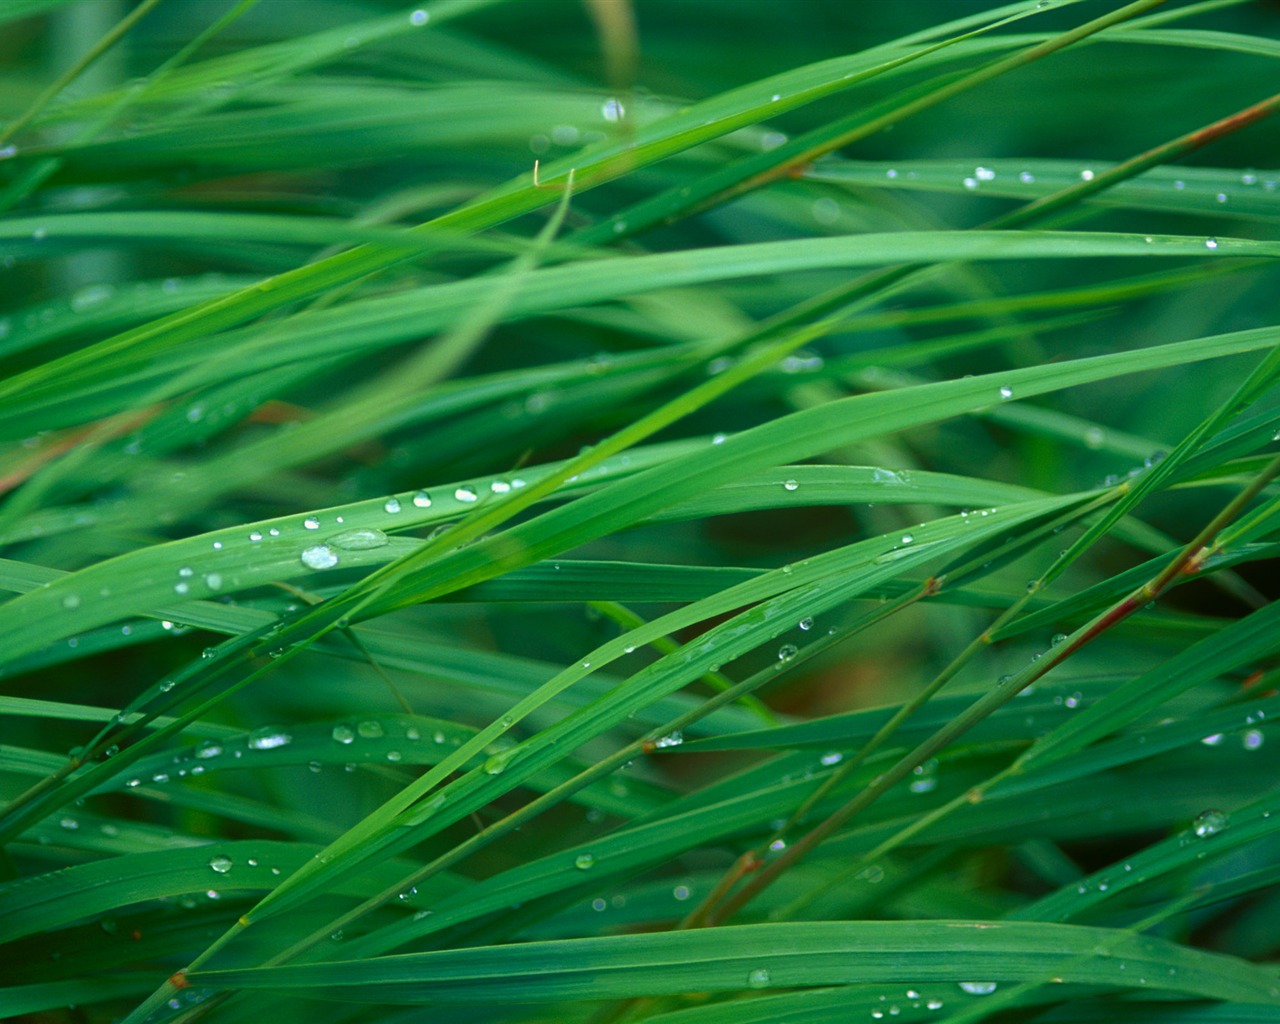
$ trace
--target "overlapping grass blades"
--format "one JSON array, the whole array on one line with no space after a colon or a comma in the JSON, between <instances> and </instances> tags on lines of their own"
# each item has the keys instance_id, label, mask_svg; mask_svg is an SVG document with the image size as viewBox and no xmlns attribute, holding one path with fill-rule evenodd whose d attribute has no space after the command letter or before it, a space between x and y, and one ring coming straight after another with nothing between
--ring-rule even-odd
<instances>
[{"instance_id":1,"label":"overlapping grass blades","mask_svg":"<svg viewBox=\"0 0 1280 1024\"><path fill-rule=\"evenodd\" d=\"M408 1021L425 1006L484 1021L812 1022L850 1019L1265 1020L1280 1003L1274 931L1277 835L1274 558L1277 550L1277 146L1255 123L1273 112L1275 41L1256 2L1016 3L955 17L924 0L856 25L846 5L640 5L636 82L577 5L441 0L414 7L280 3L137 5L76 43L77 5L15 0L0 17L58 68L52 75L9 50L14 91L0 113L0 235L8 284L0 327L0 700L0 1015L81 1010L90 1021ZM719 21L698 60L676 59L705 15Z\"/></svg>"}]
</instances>

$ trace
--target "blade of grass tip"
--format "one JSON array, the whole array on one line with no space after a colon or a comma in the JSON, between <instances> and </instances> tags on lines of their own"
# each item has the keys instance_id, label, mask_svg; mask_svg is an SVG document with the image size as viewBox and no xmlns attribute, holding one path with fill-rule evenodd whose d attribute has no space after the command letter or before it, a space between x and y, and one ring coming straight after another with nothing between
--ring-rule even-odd
<instances>
[{"instance_id":1,"label":"blade of grass tip","mask_svg":"<svg viewBox=\"0 0 1280 1024\"><path fill-rule=\"evenodd\" d=\"M913 768L935 754L968 729L1092 641L1160 595L1182 574L1196 574L1219 533L1247 507L1280 473L1280 457L1276 458L1245 488L1211 519L1168 566L1146 583L1069 635L1067 639L1049 650L1045 656L995 686L959 716L896 763L856 797L799 840L727 901L714 921L722 922L743 907L786 870L910 773ZM987 790L1013 770L1011 766L944 806L949 810L980 801ZM908 827L912 835L924 826L917 822ZM931 823L942 809L924 815Z\"/></svg>"},{"instance_id":2,"label":"blade of grass tip","mask_svg":"<svg viewBox=\"0 0 1280 1024\"><path fill-rule=\"evenodd\" d=\"M68 143L75 145L85 144L95 138L119 119L122 113L138 102L172 71L184 64L209 41L240 18L257 4L259 0L239 0L235 7L224 13L149 75L135 84L130 85L106 111L72 136ZM61 157L51 157L40 161L14 181L0 196L0 212L10 209L25 200L63 165Z\"/></svg>"},{"instance_id":3,"label":"blade of grass tip","mask_svg":"<svg viewBox=\"0 0 1280 1024\"><path fill-rule=\"evenodd\" d=\"M42 91L24 112L0 130L0 146L4 145L44 110L64 89L117 43L132 27L158 5L161 0L143 0L96 43L87 53Z\"/></svg>"}]
</instances>

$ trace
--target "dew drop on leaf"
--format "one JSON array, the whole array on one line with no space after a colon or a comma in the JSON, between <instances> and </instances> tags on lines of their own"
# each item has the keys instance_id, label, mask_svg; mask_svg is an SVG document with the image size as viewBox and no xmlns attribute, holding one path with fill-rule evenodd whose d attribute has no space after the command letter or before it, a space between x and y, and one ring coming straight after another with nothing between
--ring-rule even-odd
<instances>
[{"instance_id":1,"label":"dew drop on leaf","mask_svg":"<svg viewBox=\"0 0 1280 1024\"><path fill-rule=\"evenodd\" d=\"M765 968L756 968L749 972L747 979L747 987L757 989L768 987L771 981L771 976L769 970Z\"/></svg>"},{"instance_id":2,"label":"dew drop on leaf","mask_svg":"<svg viewBox=\"0 0 1280 1024\"><path fill-rule=\"evenodd\" d=\"M268 726L255 730L249 734L247 743L250 749L259 750L265 750L276 749L287 745L292 741L292 737L287 733L275 727Z\"/></svg>"},{"instance_id":3,"label":"dew drop on leaf","mask_svg":"<svg viewBox=\"0 0 1280 1024\"><path fill-rule=\"evenodd\" d=\"M982 981L958 982L960 988L967 993L974 995L988 995L994 992L997 988L997 982Z\"/></svg>"},{"instance_id":4,"label":"dew drop on leaf","mask_svg":"<svg viewBox=\"0 0 1280 1024\"><path fill-rule=\"evenodd\" d=\"M338 564L338 555L328 544L311 546L305 549L300 553L300 560L305 567L315 570L322 570L332 568Z\"/></svg>"},{"instance_id":5,"label":"dew drop on leaf","mask_svg":"<svg viewBox=\"0 0 1280 1024\"><path fill-rule=\"evenodd\" d=\"M1228 815L1223 811L1210 809L1203 812L1194 819L1192 826L1194 834L1198 837L1206 837L1211 836L1223 830L1228 824Z\"/></svg>"},{"instance_id":6,"label":"dew drop on leaf","mask_svg":"<svg viewBox=\"0 0 1280 1024\"><path fill-rule=\"evenodd\" d=\"M366 550L375 549L387 545L389 541L387 535L381 530L374 528L358 528L345 531L333 536L328 539L329 545L345 550Z\"/></svg>"},{"instance_id":7,"label":"dew drop on leaf","mask_svg":"<svg viewBox=\"0 0 1280 1024\"><path fill-rule=\"evenodd\" d=\"M595 861L593 855L587 851L576 856L574 866L579 870L590 870L594 865Z\"/></svg>"},{"instance_id":8,"label":"dew drop on leaf","mask_svg":"<svg viewBox=\"0 0 1280 1024\"><path fill-rule=\"evenodd\" d=\"M232 870L233 863L230 857L224 854L219 854L210 859L209 866L215 872L221 874L226 874Z\"/></svg>"}]
</instances>

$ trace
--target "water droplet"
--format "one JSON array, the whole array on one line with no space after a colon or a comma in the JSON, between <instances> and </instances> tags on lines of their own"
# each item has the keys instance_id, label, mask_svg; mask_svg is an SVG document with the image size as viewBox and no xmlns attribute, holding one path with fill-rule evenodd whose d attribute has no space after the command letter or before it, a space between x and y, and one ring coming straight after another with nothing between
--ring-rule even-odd
<instances>
[{"instance_id":1,"label":"water droplet","mask_svg":"<svg viewBox=\"0 0 1280 1024\"><path fill-rule=\"evenodd\" d=\"M587 851L576 856L574 862L574 866L579 870L585 871L591 869L594 865L595 861L593 855Z\"/></svg>"},{"instance_id":2,"label":"water droplet","mask_svg":"<svg viewBox=\"0 0 1280 1024\"><path fill-rule=\"evenodd\" d=\"M310 530L315 530L319 528L320 524L319 519L315 516L310 516L305 519L303 524L305 529Z\"/></svg>"},{"instance_id":3,"label":"water droplet","mask_svg":"<svg viewBox=\"0 0 1280 1024\"><path fill-rule=\"evenodd\" d=\"M190 587L186 582L179 582L174 585L173 589L176 594L183 595L188 594Z\"/></svg>"},{"instance_id":4,"label":"water droplet","mask_svg":"<svg viewBox=\"0 0 1280 1024\"><path fill-rule=\"evenodd\" d=\"M80 606L81 602L80 596L75 594L69 594L64 596L61 603L63 608L67 610L74 610Z\"/></svg>"},{"instance_id":5,"label":"water droplet","mask_svg":"<svg viewBox=\"0 0 1280 1024\"><path fill-rule=\"evenodd\" d=\"M1061 633L1053 635L1050 641L1051 647L1056 647L1065 642L1068 638L1067 634Z\"/></svg>"},{"instance_id":6,"label":"water droplet","mask_svg":"<svg viewBox=\"0 0 1280 1024\"><path fill-rule=\"evenodd\" d=\"M798 490L799 484L795 479L788 479L783 484L785 491L792 492Z\"/></svg>"},{"instance_id":7,"label":"water droplet","mask_svg":"<svg viewBox=\"0 0 1280 1024\"><path fill-rule=\"evenodd\" d=\"M814 624L814 619L811 617L805 617L798 622L798 628L803 631L808 631L812 629Z\"/></svg>"},{"instance_id":8,"label":"water droplet","mask_svg":"<svg viewBox=\"0 0 1280 1024\"><path fill-rule=\"evenodd\" d=\"M415 507L422 508L430 507L432 503L429 493L425 491L419 491L413 497L412 502Z\"/></svg>"},{"instance_id":9,"label":"water droplet","mask_svg":"<svg viewBox=\"0 0 1280 1024\"><path fill-rule=\"evenodd\" d=\"M999 393L1001 400L1008 400L1013 398L1014 392L1012 387L1006 385L999 388Z\"/></svg>"},{"instance_id":10,"label":"water droplet","mask_svg":"<svg viewBox=\"0 0 1280 1024\"><path fill-rule=\"evenodd\" d=\"M228 856L224 854L219 854L210 859L209 866L212 870L220 874L226 874L231 871L233 864L232 859Z\"/></svg>"},{"instance_id":11,"label":"water droplet","mask_svg":"<svg viewBox=\"0 0 1280 1024\"><path fill-rule=\"evenodd\" d=\"M1257 729L1246 730L1242 737L1242 745L1245 750L1255 750L1261 747L1265 741L1265 737L1262 731Z\"/></svg>"},{"instance_id":12,"label":"water droplet","mask_svg":"<svg viewBox=\"0 0 1280 1024\"><path fill-rule=\"evenodd\" d=\"M930 1010L934 1010L941 1009L944 1005L941 1000L934 998L928 1000L925 1005Z\"/></svg>"},{"instance_id":13,"label":"water droplet","mask_svg":"<svg viewBox=\"0 0 1280 1024\"><path fill-rule=\"evenodd\" d=\"M888 469L878 468L872 469L871 482L876 484L899 485L907 483L907 478L902 474Z\"/></svg>"},{"instance_id":14,"label":"water droplet","mask_svg":"<svg viewBox=\"0 0 1280 1024\"><path fill-rule=\"evenodd\" d=\"M691 892L690 887L683 885L678 885L674 887L672 895L678 901L684 901L690 898Z\"/></svg>"},{"instance_id":15,"label":"water droplet","mask_svg":"<svg viewBox=\"0 0 1280 1024\"><path fill-rule=\"evenodd\" d=\"M1204 244L1207 249L1215 250L1220 246L1217 240L1213 238L1207 238Z\"/></svg>"},{"instance_id":16,"label":"water droplet","mask_svg":"<svg viewBox=\"0 0 1280 1024\"><path fill-rule=\"evenodd\" d=\"M303 565L314 570L322 570L332 568L338 564L339 559L337 553L326 544L306 548L300 554L300 559Z\"/></svg>"},{"instance_id":17,"label":"water droplet","mask_svg":"<svg viewBox=\"0 0 1280 1024\"><path fill-rule=\"evenodd\" d=\"M426 10L420 9L416 9L410 13L410 22L413 26L418 27L425 25L429 19L429 14Z\"/></svg>"},{"instance_id":18,"label":"water droplet","mask_svg":"<svg viewBox=\"0 0 1280 1024\"><path fill-rule=\"evenodd\" d=\"M1227 814L1219 810L1206 810L1195 818L1192 825L1193 832L1198 837L1207 837L1215 834L1227 827L1229 819Z\"/></svg>"},{"instance_id":19,"label":"water droplet","mask_svg":"<svg viewBox=\"0 0 1280 1024\"><path fill-rule=\"evenodd\" d=\"M215 757L219 755L223 752L223 747L218 743L214 741L205 741L197 746L194 752L195 757L201 759L207 759Z\"/></svg>"},{"instance_id":20,"label":"water droplet","mask_svg":"<svg viewBox=\"0 0 1280 1024\"><path fill-rule=\"evenodd\" d=\"M401 510L401 505L399 501L396 497L389 497L384 503L384 510L389 514L398 514Z\"/></svg>"},{"instance_id":21,"label":"water droplet","mask_svg":"<svg viewBox=\"0 0 1280 1024\"><path fill-rule=\"evenodd\" d=\"M1221 733L1217 733L1208 735L1201 739L1201 743L1208 746L1219 746L1223 741L1225 736Z\"/></svg>"},{"instance_id":22,"label":"water droplet","mask_svg":"<svg viewBox=\"0 0 1280 1024\"><path fill-rule=\"evenodd\" d=\"M832 766L840 763L843 759L843 754L839 752L831 752L821 756L820 763L824 766Z\"/></svg>"},{"instance_id":23,"label":"water droplet","mask_svg":"<svg viewBox=\"0 0 1280 1024\"><path fill-rule=\"evenodd\" d=\"M985 167L976 167L974 176L980 181L993 181L996 176L994 171Z\"/></svg>"},{"instance_id":24,"label":"water droplet","mask_svg":"<svg viewBox=\"0 0 1280 1024\"><path fill-rule=\"evenodd\" d=\"M341 723L333 728L331 734L333 739L338 742L345 745L353 742L355 734L351 727Z\"/></svg>"},{"instance_id":25,"label":"water droplet","mask_svg":"<svg viewBox=\"0 0 1280 1024\"><path fill-rule=\"evenodd\" d=\"M204 579L205 585L211 590L218 590L221 588L223 581L221 574L212 572L205 574Z\"/></svg>"},{"instance_id":26,"label":"water droplet","mask_svg":"<svg viewBox=\"0 0 1280 1024\"><path fill-rule=\"evenodd\" d=\"M835 224L839 219L841 210L838 203L832 197L821 197L812 204L812 213L815 220L820 224L828 226Z\"/></svg>"},{"instance_id":27,"label":"water droplet","mask_svg":"<svg viewBox=\"0 0 1280 1024\"><path fill-rule=\"evenodd\" d=\"M454 493L455 499L464 503L472 503L478 500L478 495L475 489L469 486L461 486L456 489Z\"/></svg>"},{"instance_id":28,"label":"water droplet","mask_svg":"<svg viewBox=\"0 0 1280 1024\"><path fill-rule=\"evenodd\" d=\"M967 993L974 995L988 995L996 991L997 987L997 982L959 982L959 987Z\"/></svg>"},{"instance_id":29,"label":"water droplet","mask_svg":"<svg viewBox=\"0 0 1280 1024\"><path fill-rule=\"evenodd\" d=\"M936 777L938 762L936 758L932 758L913 768L913 781L909 784L909 788L912 793L921 794L931 792L937 787L938 781Z\"/></svg>"},{"instance_id":30,"label":"water droplet","mask_svg":"<svg viewBox=\"0 0 1280 1024\"><path fill-rule=\"evenodd\" d=\"M1094 172L1090 169L1085 169L1080 172L1080 178L1084 181L1091 181L1095 177Z\"/></svg>"},{"instance_id":31,"label":"water droplet","mask_svg":"<svg viewBox=\"0 0 1280 1024\"><path fill-rule=\"evenodd\" d=\"M747 977L747 987L757 989L768 987L771 982L771 976L769 970L765 968L757 968L750 971Z\"/></svg>"},{"instance_id":32,"label":"water droplet","mask_svg":"<svg viewBox=\"0 0 1280 1024\"><path fill-rule=\"evenodd\" d=\"M914 538L913 534L909 533L902 535L901 542L904 545L908 545L914 542Z\"/></svg>"},{"instance_id":33,"label":"water droplet","mask_svg":"<svg viewBox=\"0 0 1280 1024\"><path fill-rule=\"evenodd\" d=\"M625 115L625 110L623 104L616 98L609 98L602 103L601 112L602 116L607 122L615 123L621 120Z\"/></svg>"},{"instance_id":34,"label":"water droplet","mask_svg":"<svg viewBox=\"0 0 1280 1024\"><path fill-rule=\"evenodd\" d=\"M387 751L386 758L389 762L398 762L402 760L402 753L395 749Z\"/></svg>"},{"instance_id":35,"label":"water droplet","mask_svg":"<svg viewBox=\"0 0 1280 1024\"><path fill-rule=\"evenodd\" d=\"M798 649L795 645L789 644L784 644L778 649L777 657L780 662L785 663L794 659L798 653Z\"/></svg>"},{"instance_id":36,"label":"water droplet","mask_svg":"<svg viewBox=\"0 0 1280 1024\"><path fill-rule=\"evenodd\" d=\"M384 734L384 729L381 723L375 720L367 720L359 723L357 727L358 734L363 738L370 739L381 738Z\"/></svg>"},{"instance_id":37,"label":"water droplet","mask_svg":"<svg viewBox=\"0 0 1280 1024\"><path fill-rule=\"evenodd\" d=\"M970 190L977 189L979 184L975 178L969 177L965 177L962 181L962 183L965 188Z\"/></svg>"},{"instance_id":38,"label":"water droplet","mask_svg":"<svg viewBox=\"0 0 1280 1024\"><path fill-rule=\"evenodd\" d=\"M683 743L683 735L680 730L676 730L671 733L660 738L654 742L654 748L667 748L679 746Z\"/></svg>"},{"instance_id":39,"label":"water droplet","mask_svg":"<svg viewBox=\"0 0 1280 1024\"><path fill-rule=\"evenodd\" d=\"M247 743L250 749L259 750L267 750L279 748L289 744L293 740L289 734L277 728L268 726L253 731L249 736Z\"/></svg>"},{"instance_id":40,"label":"water droplet","mask_svg":"<svg viewBox=\"0 0 1280 1024\"><path fill-rule=\"evenodd\" d=\"M357 528L342 532L329 538L328 544L344 550L365 550L374 549L387 545L389 540L384 532L375 528Z\"/></svg>"},{"instance_id":41,"label":"water droplet","mask_svg":"<svg viewBox=\"0 0 1280 1024\"><path fill-rule=\"evenodd\" d=\"M511 756L509 752L503 752L491 756L483 763L483 771L489 775L498 775L505 771Z\"/></svg>"},{"instance_id":42,"label":"water droplet","mask_svg":"<svg viewBox=\"0 0 1280 1024\"><path fill-rule=\"evenodd\" d=\"M1035 179L1033 173L1026 171L1022 171L1019 175L1020 182L1028 184L1034 183Z\"/></svg>"},{"instance_id":43,"label":"water droplet","mask_svg":"<svg viewBox=\"0 0 1280 1024\"><path fill-rule=\"evenodd\" d=\"M263 534L259 531L255 530L248 535L249 542L260 542L263 538Z\"/></svg>"}]
</instances>

